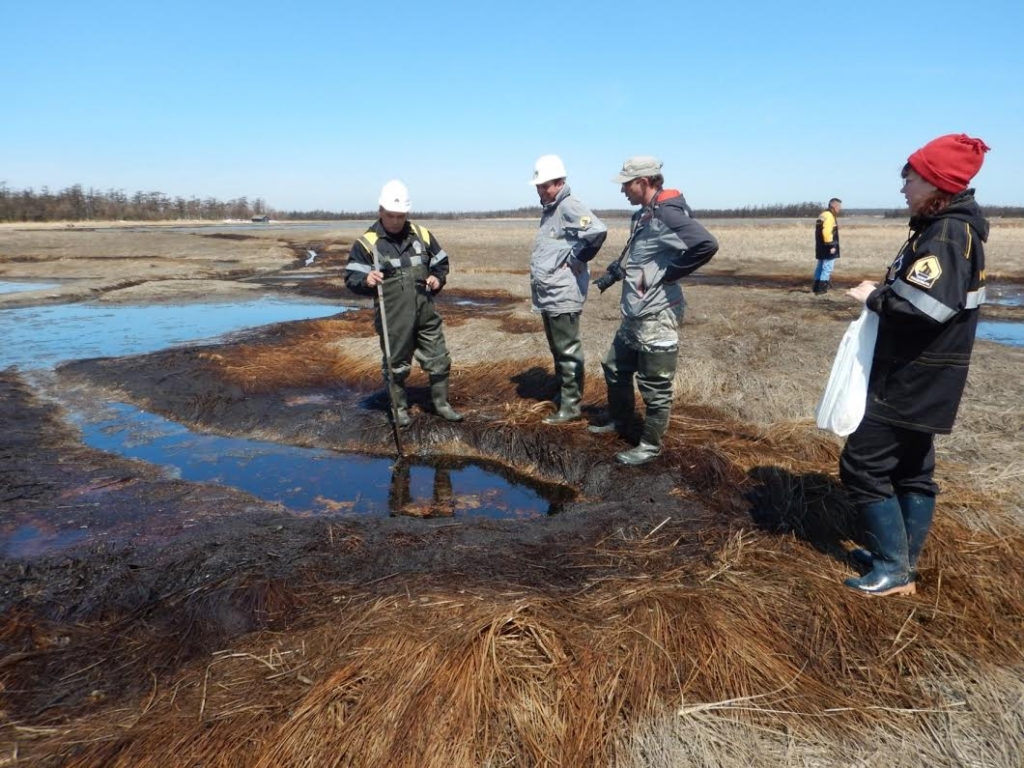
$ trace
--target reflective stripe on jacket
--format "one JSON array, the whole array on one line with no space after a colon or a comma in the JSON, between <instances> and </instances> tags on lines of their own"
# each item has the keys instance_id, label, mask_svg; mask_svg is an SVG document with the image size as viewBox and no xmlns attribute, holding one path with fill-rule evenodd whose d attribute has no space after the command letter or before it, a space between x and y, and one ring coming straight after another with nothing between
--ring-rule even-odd
<instances>
[{"instance_id":1,"label":"reflective stripe on jacket","mask_svg":"<svg viewBox=\"0 0 1024 768\"><path fill-rule=\"evenodd\" d=\"M990 229L973 197L973 189L955 196L947 208L932 217L916 217L911 220L911 235L890 266L884 284L869 295L867 306L879 314L879 327L870 379L866 417L914 430L944 434L951 431L964 389L978 321L978 307L985 301L985 262L984 245Z\"/></svg>"},{"instance_id":2,"label":"reflective stripe on jacket","mask_svg":"<svg viewBox=\"0 0 1024 768\"><path fill-rule=\"evenodd\" d=\"M346 286L356 294L366 296L376 296L376 289L366 285L366 277L374 268L374 257L376 253L379 269L390 275L385 278L385 282L395 279L399 270L413 270L415 278L425 280L428 275L436 277L443 289L449 270L449 257L426 227L409 222L399 235L389 235L378 219L352 246L344 274Z\"/></svg>"}]
</instances>

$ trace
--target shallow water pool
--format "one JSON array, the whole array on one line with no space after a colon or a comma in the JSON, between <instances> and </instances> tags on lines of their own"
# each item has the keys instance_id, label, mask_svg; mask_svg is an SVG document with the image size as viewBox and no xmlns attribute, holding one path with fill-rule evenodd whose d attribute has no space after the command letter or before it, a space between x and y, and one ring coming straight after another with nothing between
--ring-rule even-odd
<instances>
[{"instance_id":1,"label":"shallow water pool","mask_svg":"<svg viewBox=\"0 0 1024 768\"><path fill-rule=\"evenodd\" d=\"M507 479L494 471L470 463L403 461L396 468L394 459L295 447L268 442L196 433L179 424L122 403L110 403L95 414L75 416L88 446L166 467L173 476L192 481L213 483L238 488L266 500L277 501L295 513L371 515L407 514L423 517L476 517L528 519L555 512L566 491Z\"/></svg>"},{"instance_id":2,"label":"shallow water pool","mask_svg":"<svg viewBox=\"0 0 1024 768\"><path fill-rule=\"evenodd\" d=\"M24 292L54 288L58 287L58 284L54 283L24 282L14 281L0 281L0 294Z\"/></svg>"},{"instance_id":3,"label":"shallow water pool","mask_svg":"<svg viewBox=\"0 0 1024 768\"><path fill-rule=\"evenodd\" d=\"M341 305L264 298L256 300L202 304L135 306L59 305L0 310L0 330L6 343L0 346L0 368L18 365L67 408L88 446L163 467L168 476L240 489L262 499L278 503L297 515L368 516L407 515L417 517L532 519L556 512L573 493L563 486L545 486L486 463L444 459L396 462L392 459L290 446L271 442L196 433L183 426L124 403L81 403L72 391L63 392L48 370L63 361L96 357L135 355L207 340L260 325L329 316L346 310ZM71 528L42 524L30 519L14 521L0 535L0 552L11 557L26 557L112 537L146 535L148 527L141 523L128 535L113 520L106 520L99 506ZM183 519L182 530L194 524Z\"/></svg>"},{"instance_id":4,"label":"shallow water pool","mask_svg":"<svg viewBox=\"0 0 1024 768\"><path fill-rule=\"evenodd\" d=\"M977 338L984 339L1013 346L1024 346L1024 323L1013 321L982 321L978 323Z\"/></svg>"},{"instance_id":5,"label":"shallow water pool","mask_svg":"<svg viewBox=\"0 0 1024 768\"><path fill-rule=\"evenodd\" d=\"M256 300L178 305L116 306L77 304L38 306L0 310L0 335L5 341L0 347L0 368L15 365L25 369L49 368L68 360L149 353L169 347L208 339L247 328L279 322L318 318L346 311L341 305L313 302L291 301L264 297Z\"/></svg>"}]
</instances>

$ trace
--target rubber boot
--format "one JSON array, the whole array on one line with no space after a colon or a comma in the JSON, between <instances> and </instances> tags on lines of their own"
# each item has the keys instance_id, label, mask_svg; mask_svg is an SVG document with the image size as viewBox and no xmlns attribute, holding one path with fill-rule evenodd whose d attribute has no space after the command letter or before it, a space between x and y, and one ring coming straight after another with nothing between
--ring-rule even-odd
<instances>
[{"instance_id":1,"label":"rubber boot","mask_svg":"<svg viewBox=\"0 0 1024 768\"><path fill-rule=\"evenodd\" d=\"M816 279L813 284L813 289L812 287L813 294L818 295L823 293L822 286L822 281Z\"/></svg>"},{"instance_id":2,"label":"rubber boot","mask_svg":"<svg viewBox=\"0 0 1024 768\"><path fill-rule=\"evenodd\" d=\"M630 450L620 452L616 454L616 460L620 463L631 466L637 466L645 464L657 458L661 452L661 446L657 444L652 444L641 440L639 444Z\"/></svg>"},{"instance_id":3,"label":"rubber boot","mask_svg":"<svg viewBox=\"0 0 1024 768\"><path fill-rule=\"evenodd\" d=\"M923 547L931 528L935 506L935 497L922 494L903 494L898 498L901 509L908 542L908 559L910 570L915 571Z\"/></svg>"},{"instance_id":4,"label":"rubber boot","mask_svg":"<svg viewBox=\"0 0 1024 768\"><path fill-rule=\"evenodd\" d=\"M903 494L898 497L908 541L908 565L912 578L917 579L917 564L925 541L930 530L934 514L935 497L922 494ZM849 555L857 565L867 568L872 568L875 555L870 551L862 547L850 551Z\"/></svg>"},{"instance_id":5,"label":"rubber boot","mask_svg":"<svg viewBox=\"0 0 1024 768\"><path fill-rule=\"evenodd\" d=\"M631 466L636 466L648 463L658 457L661 452L662 437L667 428L669 412L663 409L653 412L649 408L645 417L644 425L639 444L632 449L616 453L616 461Z\"/></svg>"},{"instance_id":6,"label":"rubber boot","mask_svg":"<svg viewBox=\"0 0 1024 768\"><path fill-rule=\"evenodd\" d=\"M567 375L563 372L563 381L558 402L559 407L557 412L543 419L544 424L560 424L577 420L583 417L580 406L581 398L581 388L574 371L569 371ZM575 368L575 365L563 363L563 368ZM582 365L578 365L579 369L582 370Z\"/></svg>"},{"instance_id":7,"label":"rubber boot","mask_svg":"<svg viewBox=\"0 0 1024 768\"><path fill-rule=\"evenodd\" d=\"M584 361L582 345L579 338L579 313L545 317L545 330L553 358L555 374L560 379L560 393L557 400L558 411L542 420L547 424L560 424L580 419L582 415L580 408L584 384Z\"/></svg>"},{"instance_id":8,"label":"rubber boot","mask_svg":"<svg viewBox=\"0 0 1024 768\"><path fill-rule=\"evenodd\" d=\"M580 400L578 396L568 396L564 389L559 404L559 408L557 412L543 419L543 423L551 425L560 424L578 420L583 417L580 407Z\"/></svg>"},{"instance_id":9,"label":"rubber boot","mask_svg":"<svg viewBox=\"0 0 1024 768\"><path fill-rule=\"evenodd\" d=\"M408 427L411 423L411 419L408 410L407 394L403 382L397 382L390 386L391 397L393 397L395 406L393 413L389 407L389 413L392 413L397 419L396 423L400 428Z\"/></svg>"},{"instance_id":10,"label":"rubber boot","mask_svg":"<svg viewBox=\"0 0 1024 768\"><path fill-rule=\"evenodd\" d=\"M431 394L433 404L436 414L448 421L457 422L462 421L464 417L453 409L448 400L449 390L449 379L448 375L431 375L429 378L430 382Z\"/></svg>"},{"instance_id":11,"label":"rubber boot","mask_svg":"<svg viewBox=\"0 0 1024 768\"><path fill-rule=\"evenodd\" d=\"M868 538L872 543L871 551L875 553L872 559L872 570L863 576L850 578L844 581L845 586L867 595L878 596L901 594L915 594L916 585L910 573L907 534L899 501L894 496L883 500L864 505L860 509Z\"/></svg>"},{"instance_id":12,"label":"rubber boot","mask_svg":"<svg viewBox=\"0 0 1024 768\"><path fill-rule=\"evenodd\" d=\"M608 421L603 423L588 425L588 431L594 434L602 434L616 432L623 437L628 433L635 409L635 395L631 381L628 386L608 385L607 389L608 399Z\"/></svg>"}]
</instances>

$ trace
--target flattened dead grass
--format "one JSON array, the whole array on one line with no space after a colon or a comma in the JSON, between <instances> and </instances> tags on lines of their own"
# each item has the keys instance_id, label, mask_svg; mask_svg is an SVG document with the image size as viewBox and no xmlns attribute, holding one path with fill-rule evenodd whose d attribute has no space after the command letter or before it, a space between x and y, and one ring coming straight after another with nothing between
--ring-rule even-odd
<instances>
[{"instance_id":1,"label":"flattened dead grass","mask_svg":"<svg viewBox=\"0 0 1024 768\"><path fill-rule=\"evenodd\" d=\"M553 429L540 424L556 389L539 324L531 337L524 307L482 318L480 309L452 310L453 402L474 416L460 426L412 427L409 436L434 451L464 451L501 460L527 472L580 484L593 475L609 478L586 503L631 509L607 528L583 520L571 533L486 550L475 566L368 575L371 562L402 563L402 551L456 546L471 552L474 542L444 538L444 529L400 529L375 542L354 527L325 522L300 566L267 554L208 584L199 577L216 566L216 551L188 565L191 588L156 592L117 587L123 601L71 625L26 611L0 619L0 762L78 766L158 766L838 765L1018 765L1024 763L1024 572L1021 528L1010 522L1020 496L1020 381L1008 375L1018 353L979 349L959 433L939 443L942 494L934 530L920 562L922 589L915 597L872 600L848 592L840 582L850 572L842 556L855 530L852 511L834 476L840 442L814 430L809 417L852 306L833 296L818 302L803 292L699 285L687 288L688 310L674 412L664 455L652 468L605 470L619 440L588 434L582 422ZM328 387L380 388L379 351L367 313L352 313L259 342L204 353L204 362L245 393ZM807 259L808 221L771 229L713 226L724 246L712 269L793 276ZM457 267L452 280L521 292L531 234L448 233L437 228ZM841 279L879 276L903 233L903 224L845 225ZM599 361L618 321L615 301L591 300L585 314L588 416L604 403ZM997 228L989 250L994 271L1021 269L1007 229Z\"/></svg>"},{"instance_id":2,"label":"flattened dead grass","mask_svg":"<svg viewBox=\"0 0 1024 768\"><path fill-rule=\"evenodd\" d=\"M722 730L733 732L738 753L752 753L761 737L823 747L858 744L867 732L902 738L949 762L963 751L935 732L948 718L968 715L1007 756L1021 756L1019 704L984 724L978 701L999 699L1010 692L997 668L1021 669L1022 603L1019 535L998 541L941 521L932 558L922 565L930 589L912 599L870 600L851 593L839 584L837 569L793 537L771 536L730 518L669 519L653 528L628 527L603 540L566 549L562 564L585 574L575 585L542 591L516 586L515 572L447 584L445 577L391 579L384 590L353 582L330 585L315 580L243 589L224 584L186 596L179 608L196 621L226 612L219 599L233 594L232 609L271 618L302 607L302 622L285 632L267 629L162 673L153 663L173 652L174 637L159 639L123 622L80 627L65 650L47 652L51 662L75 660L64 677L51 681L53 697L89 690L85 700L55 721L36 711L30 721L9 720L3 730L27 755L48 756L70 766L303 765L612 765L636 758L636 740L670 710L680 719L670 730L711 750ZM6 657L3 665L9 685L43 669L40 659ZM125 677L135 678L133 698L105 701L106 693ZM0 631L5 640L31 630L23 616Z\"/></svg>"}]
</instances>

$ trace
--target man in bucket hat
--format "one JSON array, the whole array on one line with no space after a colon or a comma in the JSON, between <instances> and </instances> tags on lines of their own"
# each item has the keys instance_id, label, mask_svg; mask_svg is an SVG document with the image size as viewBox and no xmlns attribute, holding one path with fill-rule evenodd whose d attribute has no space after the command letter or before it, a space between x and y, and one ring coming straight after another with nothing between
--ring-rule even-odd
<instances>
[{"instance_id":1,"label":"man in bucket hat","mask_svg":"<svg viewBox=\"0 0 1024 768\"><path fill-rule=\"evenodd\" d=\"M618 184L631 205L642 206L632 217L629 238L621 256L596 283L602 291L621 279L622 285L620 307L622 322L602 364L608 392L609 423L589 427L593 433L614 432L625 435L634 414L634 378L647 409L638 446L615 455L620 464L641 465L658 457L670 414L679 343L678 326L683 316L685 304L679 280L709 261L719 249L716 239L695 219L681 192L665 188L659 159L647 155L628 158L612 181Z\"/></svg>"}]
</instances>

